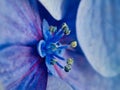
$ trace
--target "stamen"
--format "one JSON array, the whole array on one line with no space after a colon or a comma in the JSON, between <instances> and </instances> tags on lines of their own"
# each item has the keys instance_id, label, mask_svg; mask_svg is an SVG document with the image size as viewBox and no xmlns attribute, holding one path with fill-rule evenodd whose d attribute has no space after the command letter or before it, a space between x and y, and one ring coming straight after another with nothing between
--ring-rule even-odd
<instances>
[{"instance_id":1,"label":"stamen","mask_svg":"<svg viewBox=\"0 0 120 90\"><path fill-rule=\"evenodd\" d=\"M53 51L57 50L57 45L53 43L51 45L52 52Z\"/></svg>"},{"instance_id":2,"label":"stamen","mask_svg":"<svg viewBox=\"0 0 120 90\"><path fill-rule=\"evenodd\" d=\"M64 58L56 54L54 54L54 56L61 60L66 60Z\"/></svg>"},{"instance_id":3,"label":"stamen","mask_svg":"<svg viewBox=\"0 0 120 90\"><path fill-rule=\"evenodd\" d=\"M61 46L57 48L61 50L62 49L67 49L68 48L67 44L66 46Z\"/></svg>"},{"instance_id":4,"label":"stamen","mask_svg":"<svg viewBox=\"0 0 120 90\"><path fill-rule=\"evenodd\" d=\"M57 63L57 60L55 59L51 59L50 64L53 65Z\"/></svg>"},{"instance_id":5,"label":"stamen","mask_svg":"<svg viewBox=\"0 0 120 90\"><path fill-rule=\"evenodd\" d=\"M59 40L65 35L69 35L70 33L70 31L68 26L65 22L62 26L58 31L56 26L51 26L49 27L50 26L45 24L48 24L46 20L43 20L43 30L44 40L40 40L38 46L38 52L41 57L45 57L46 58L47 66L49 70L52 74L53 69L52 71L50 67L49 69L49 65L55 65L55 64L61 68L62 70L63 68L65 72L69 72L71 69L73 63L73 59L71 58L67 59L67 62L65 59L62 55L61 57L61 52L66 49L71 47L74 48L77 46L77 42L75 41L71 42L71 44L69 45L62 45ZM66 61L66 66L64 66L61 64L60 64L59 60L64 60L61 62L65 62ZM45 26L49 26L48 27L47 29ZM48 30L49 28L49 32Z\"/></svg>"},{"instance_id":6,"label":"stamen","mask_svg":"<svg viewBox=\"0 0 120 90\"><path fill-rule=\"evenodd\" d=\"M67 24L65 23L63 23L62 28L63 29L68 28Z\"/></svg>"},{"instance_id":7,"label":"stamen","mask_svg":"<svg viewBox=\"0 0 120 90\"><path fill-rule=\"evenodd\" d=\"M64 68L65 73L66 72L69 72L71 69L71 65L66 65Z\"/></svg>"},{"instance_id":8,"label":"stamen","mask_svg":"<svg viewBox=\"0 0 120 90\"><path fill-rule=\"evenodd\" d=\"M75 48L77 46L77 42L76 41L72 41L74 42L71 42L70 46L71 44L71 47Z\"/></svg>"},{"instance_id":9,"label":"stamen","mask_svg":"<svg viewBox=\"0 0 120 90\"><path fill-rule=\"evenodd\" d=\"M50 26L49 29L51 33L52 33L56 32L57 28L58 27L52 26Z\"/></svg>"},{"instance_id":10,"label":"stamen","mask_svg":"<svg viewBox=\"0 0 120 90\"><path fill-rule=\"evenodd\" d=\"M72 65L73 63L73 59L71 58L70 57L67 61L68 66L69 65Z\"/></svg>"},{"instance_id":11,"label":"stamen","mask_svg":"<svg viewBox=\"0 0 120 90\"><path fill-rule=\"evenodd\" d=\"M60 40L64 35L63 31L61 29L57 32L56 32L54 36L52 36L54 37L49 40L53 43L54 43Z\"/></svg>"},{"instance_id":12,"label":"stamen","mask_svg":"<svg viewBox=\"0 0 120 90\"><path fill-rule=\"evenodd\" d=\"M64 68L60 63L56 62L56 63L62 70Z\"/></svg>"},{"instance_id":13,"label":"stamen","mask_svg":"<svg viewBox=\"0 0 120 90\"><path fill-rule=\"evenodd\" d=\"M69 27L68 27L66 23L63 23L62 28L64 31L64 32L65 35L69 35L70 33Z\"/></svg>"}]
</instances>

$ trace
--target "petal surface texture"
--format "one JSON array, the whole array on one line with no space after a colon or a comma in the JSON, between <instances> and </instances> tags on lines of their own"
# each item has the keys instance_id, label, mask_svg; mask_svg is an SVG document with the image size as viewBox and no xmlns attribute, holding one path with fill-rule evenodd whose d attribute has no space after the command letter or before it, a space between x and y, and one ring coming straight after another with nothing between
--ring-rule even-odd
<instances>
[{"instance_id":1,"label":"petal surface texture","mask_svg":"<svg viewBox=\"0 0 120 90\"><path fill-rule=\"evenodd\" d=\"M71 57L71 55L73 59L74 57L74 61L71 71L68 73L66 73L62 72L61 75L64 80L71 86L73 90L119 90L120 86L120 75L118 75L114 77L104 77L94 70L88 61L84 56L79 54L79 53L69 50L67 50L65 56L63 57Z\"/></svg>"},{"instance_id":2,"label":"petal surface texture","mask_svg":"<svg viewBox=\"0 0 120 90\"><path fill-rule=\"evenodd\" d=\"M64 81L60 79L50 75L48 77L47 90L73 90L70 85L69 85Z\"/></svg>"},{"instance_id":3,"label":"petal surface texture","mask_svg":"<svg viewBox=\"0 0 120 90\"><path fill-rule=\"evenodd\" d=\"M37 42L42 38L41 25L40 27L41 23L40 18L37 9L33 6L37 6L35 2L37 1L33 0L19 0L21 1L15 0L2 0L0 3L0 81L5 89L6 90L46 90L47 78L47 69L43 60L38 54L36 48Z\"/></svg>"},{"instance_id":4,"label":"petal surface texture","mask_svg":"<svg viewBox=\"0 0 120 90\"><path fill-rule=\"evenodd\" d=\"M36 41L40 38L41 34L40 29L41 31L40 23L41 25L40 19L37 13L38 12L36 12L32 9L28 0L20 0L19 2L16 0L3 0L2 2L1 0L0 6L1 10L0 8L0 45L5 45L4 46L7 44L7 45L16 44L26 44L31 43ZM1 49L2 46L0 46Z\"/></svg>"},{"instance_id":5,"label":"petal surface texture","mask_svg":"<svg viewBox=\"0 0 120 90\"><path fill-rule=\"evenodd\" d=\"M88 60L95 70L101 74L102 75L108 77L110 77L118 75L120 72L120 33L120 5L119 7L120 1L118 0L96 0L98 1L92 0L82 0L80 4L77 15L77 20L76 24L77 30L77 37L80 45L82 49Z\"/></svg>"},{"instance_id":6,"label":"petal surface texture","mask_svg":"<svg viewBox=\"0 0 120 90\"><path fill-rule=\"evenodd\" d=\"M45 90L47 78L47 71L45 66L44 63L41 63L40 57L35 56L33 51L30 47L20 46L11 46L5 49L0 51L0 80L6 88L8 90L10 89L15 90L24 90L28 89L33 90L37 90L39 88L40 88L39 90Z\"/></svg>"},{"instance_id":7,"label":"petal surface texture","mask_svg":"<svg viewBox=\"0 0 120 90\"><path fill-rule=\"evenodd\" d=\"M39 0L41 3L49 12L55 19L59 20L63 18L63 16L64 16L69 4L72 0Z\"/></svg>"},{"instance_id":8,"label":"petal surface texture","mask_svg":"<svg viewBox=\"0 0 120 90\"><path fill-rule=\"evenodd\" d=\"M58 20L62 18L62 9L60 9L64 7L63 1L64 3L64 0L48 0L50 1L46 0L39 0L42 4L50 13L54 18L58 19Z\"/></svg>"}]
</instances>

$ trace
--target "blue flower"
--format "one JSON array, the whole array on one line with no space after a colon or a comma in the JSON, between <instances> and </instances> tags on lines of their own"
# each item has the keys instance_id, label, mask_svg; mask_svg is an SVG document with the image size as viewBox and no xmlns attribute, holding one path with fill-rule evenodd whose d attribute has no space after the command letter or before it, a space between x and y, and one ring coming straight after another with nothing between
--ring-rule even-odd
<instances>
[{"instance_id":1,"label":"blue flower","mask_svg":"<svg viewBox=\"0 0 120 90\"><path fill-rule=\"evenodd\" d=\"M39 11L37 5L39 3L33 0L23 0L19 1L15 0L5 0L0 3L1 10L0 8L0 25L1 27L0 32L1 30L0 37L0 83L1 81L3 87L8 90L24 90L28 89L33 90L46 90L47 81L48 73L48 69L54 76L54 74L51 70L55 68L50 68L49 61L50 56L49 58L50 53L46 53L47 52L42 51L42 54L45 53L45 58L41 56L40 51L44 49L43 48L39 49L41 43L44 47L43 42L49 42L48 38L46 38L48 34L46 34L50 32L45 32L47 31L49 27L45 24L44 20L43 23L40 18L41 14L44 14L40 12L39 16ZM58 50L52 55L62 59L59 55L63 47L64 49L69 46L68 45L64 47L59 45L59 50ZM58 31L58 36L56 32L56 38L54 38L56 42L63 36L63 32ZM58 80L58 81L68 86L70 88L68 84L62 82L64 81L59 79ZM65 30L64 29L64 33L67 34L70 32ZM71 65L69 61L69 67L71 70ZM56 45L61 44L60 42L56 43L55 42ZM50 46L46 44L45 49L47 49L46 47ZM54 43L51 48L53 49L54 48ZM65 70L68 70L68 67L65 67ZM56 64L60 66L60 62ZM44 26L43 27L43 28L40 27ZM44 32L45 29L46 31ZM57 37L57 41L56 40Z\"/></svg>"},{"instance_id":2,"label":"blue flower","mask_svg":"<svg viewBox=\"0 0 120 90\"><path fill-rule=\"evenodd\" d=\"M0 2L0 48L0 89L11 90L72 90L113 90L117 90L120 88L119 83L120 85L119 78L120 80L119 69L119 54L118 56L119 50L119 31L114 32L116 35L117 40L115 42L113 38L113 33L114 29L119 28L119 1L115 0L115 1L110 0L109 4L106 0L103 1L99 0L95 1L83 0L80 3L80 0L37 0L4 0ZM79 44L75 49L76 41L73 40L78 40ZM107 32L107 34L104 32L99 33L96 31L100 31L103 30ZM106 48L99 48L99 45L106 46ZM106 45L111 42L117 43L116 45L112 44ZM102 34L105 38L99 39ZM93 30L91 35L89 30ZM105 55L109 55L104 58L102 57ZM114 59L112 62L113 65L111 65L111 60ZM110 13L114 11L114 15ZM107 43L103 43L104 39ZM101 49L101 53L99 53L99 49ZM89 37L93 35L92 39ZM109 38L108 33L111 36ZM90 51L94 49L94 52ZM114 46L116 48L114 51ZM100 44L97 42L100 41ZM108 20L110 23L108 24ZM108 30L112 30L111 32ZM63 23L66 22L67 24Z\"/></svg>"},{"instance_id":3,"label":"blue flower","mask_svg":"<svg viewBox=\"0 0 120 90\"><path fill-rule=\"evenodd\" d=\"M40 40L38 46L38 50L39 54L43 59L45 56L45 61L48 69L48 73L49 72L54 75L57 76L57 74L54 68L54 66L55 64L59 66L60 68L66 70L64 71L69 72L70 69L71 71L71 67L73 63L73 59L71 58L70 58L67 60L61 56L60 56L62 53L62 51L68 48L73 48L71 47L75 48L77 46L77 42L75 41L71 42L71 44L69 45L61 45L63 44L59 41L66 35L69 35L70 33L70 32L69 28L65 22L62 26L63 27L58 30L57 31L57 27L53 26L49 26L46 20L43 20L43 33L44 39ZM67 65L65 66L61 65L58 60L58 59L63 61L66 62Z\"/></svg>"}]
</instances>

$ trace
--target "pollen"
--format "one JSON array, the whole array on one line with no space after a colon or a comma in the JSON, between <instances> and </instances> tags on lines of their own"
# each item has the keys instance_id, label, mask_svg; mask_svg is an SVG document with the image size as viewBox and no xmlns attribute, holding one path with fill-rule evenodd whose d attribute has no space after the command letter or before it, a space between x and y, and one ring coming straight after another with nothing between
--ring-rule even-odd
<instances>
[{"instance_id":1,"label":"pollen","mask_svg":"<svg viewBox=\"0 0 120 90\"><path fill-rule=\"evenodd\" d=\"M51 33L54 33L57 29L58 28L54 26L50 26L49 29Z\"/></svg>"},{"instance_id":2,"label":"pollen","mask_svg":"<svg viewBox=\"0 0 120 90\"><path fill-rule=\"evenodd\" d=\"M77 48L77 43L78 42L75 41L71 42L71 47L75 48L76 46Z\"/></svg>"},{"instance_id":3,"label":"pollen","mask_svg":"<svg viewBox=\"0 0 120 90\"><path fill-rule=\"evenodd\" d=\"M77 46L77 42L75 41L73 41L70 45L64 44L63 45L60 41L65 35L69 35L71 31L70 32L68 25L66 23L62 23L64 24L60 27L62 28L57 29L57 27L55 26L49 26L46 20L43 20L43 34L44 38L43 39L39 41L37 49L38 49L38 51L39 55L43 58L45 58L45 62L47 67L48 67L48 70L52 73L54 73L52 69L53 68L49 68L54 65L55 65L55 64L66 72L69 72L71 70L73 62L73 59L71 58L67 58L69 59L64 58L61 53L63 53L61 52L71 47L75 47ZM63 63L59 63L62 62L59 60L63 60L61 61L66 63L66 64L64 67Z\"/></svg>"},{"instance_id":4,"label":"pollen","mask_svg":"<svg viewBox=\"0 0 120 90\"><path fill-rule=\"evenodd\" d=\"M72 65L73 64L73 60L74 59L71 58L67 59L67 63L68 65Z\"/></svg>"},{"instance_id":5,"label":"pollen","mask_svg":"<svg viewBox=\"0 0 120 90\"><path fill-rule=\"evenodd\" d=\"M68 28L67 24L65 23L63 23L62 28L63 29Z\"/></svg>"},{"instance_id":6,"label":"pollen","mask_svg":"<svg viewBox=\"0 0 120 90\"><path fill-rule=\"evenodd\" d=\"M64 29L64 34L69 35L70 34L70 30L66 29L65 31Z\"/></svg>"},{"instance_id":7,"label":"pollen","mask_svg":"<svg viewBox=\"0 0 120 90\"><path fill-rule=\"evenodd\" d=\"M65 23L63 23L62 28L64 32L65 35L69 35L70 33L70 31L68 25Z\"/></svg>"}]
</instances>

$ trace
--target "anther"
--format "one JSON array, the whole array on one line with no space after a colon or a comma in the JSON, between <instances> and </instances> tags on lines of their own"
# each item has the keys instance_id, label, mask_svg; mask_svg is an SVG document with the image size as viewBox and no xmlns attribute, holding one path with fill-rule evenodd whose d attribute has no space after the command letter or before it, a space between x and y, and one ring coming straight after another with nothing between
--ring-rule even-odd
<instances>
[{"instance_id":1,"label":"anther","mask_svg":"<svg viewBox=\"0 0 120 90\"><path fill-rule=\"evenodd\" d=\"M67 24L65 23L63 23L62 28L63 29L68 28Z\"/></svg>"},{"instance_id":2,"label":"anther","mask_svg":"<svg viewBox=\"0 0 120 90\"><path fill-rule=\"evenodd\" d=\"M74 42L71 42L70 46L71 44L71 47L75 48L77 46L77 42L76 41L72 41Z\"/></svg>"},{"instance_id":3,"label":"anther","mask_svg":"<svg viewBox=\"0 0 120 90\"><path fill-rule=\"evenodd\" d=\"M58 28L54 26L50 26L49 29L51 33L54 33L57 29Z\"/></svg>"},{"instance_id":4,"label":"anther","mask_svg":"<svg viewBox=\"0 0 120 90\"><path fill-rule=\"evenodd\" d=\"M73 60L74 59L70 58L68 59L67 60L67 65L72 65L73 64Z\"/></svg>"},{"instance_id":5,"label":"anther","mask_svg":"<svg viewBox=\"0 0 120 90\"><path fill-rule=\"evenodd\" d=\"M71 69L71 65L66 65L64 68L65 73L66 72L69 72Z\"/></svg>"},{"instance_id":6,"label":"anther","mask_svg":"<svg viewBox=\"0 0 120 90\"><path fill-rule=\"evenodd\" d=\"M64 32L65 35L69 35L70 33L69 27L68 27L66 23L63 23L62 28L64 31Z\"/></svg>"},{"instance_id":7,"label":"anther","mask_svg":"<svg viewBox=\"0 0 120 90\"><path fill-rule=\"evenodd\" d=\"M70 31L71 30L68 29L64 30L64 34L67 35L71 34L70 33Z\"/></svg>"},{"instance_id":8,"label":"anther","mask_svg":"<svg viewBox=\"0 0 120 90\"><path fill-rule=\"evenodd\" d=\"M44 40L40 40L38 44L38 52L41 57L45 57L46 59L46 61L45 61L48 68L50 72L54 74L56 72L53 72L52 68L49 68L49 65L54 65L54 64L58 66L62 69L64 69L65 72L69 72L71 70L73 62L73 59L71 58L67 59L67 63L65 59L65 58L61 56L61 52L66 49L71 48L71 47L74 48L77 46L77 42L75 41L71 42L70 45L62 45L62 43L60 43L60 39L65 35L69 35L70 33L70 31L68 26L65 22L62 26L58 31L56 26L49 26L47 22L48 21L43 20L43 32ZM66 66L64 66L58 61L61 60L63 61L61 62L66 62Z\"/></svg>"}]
</instances>

